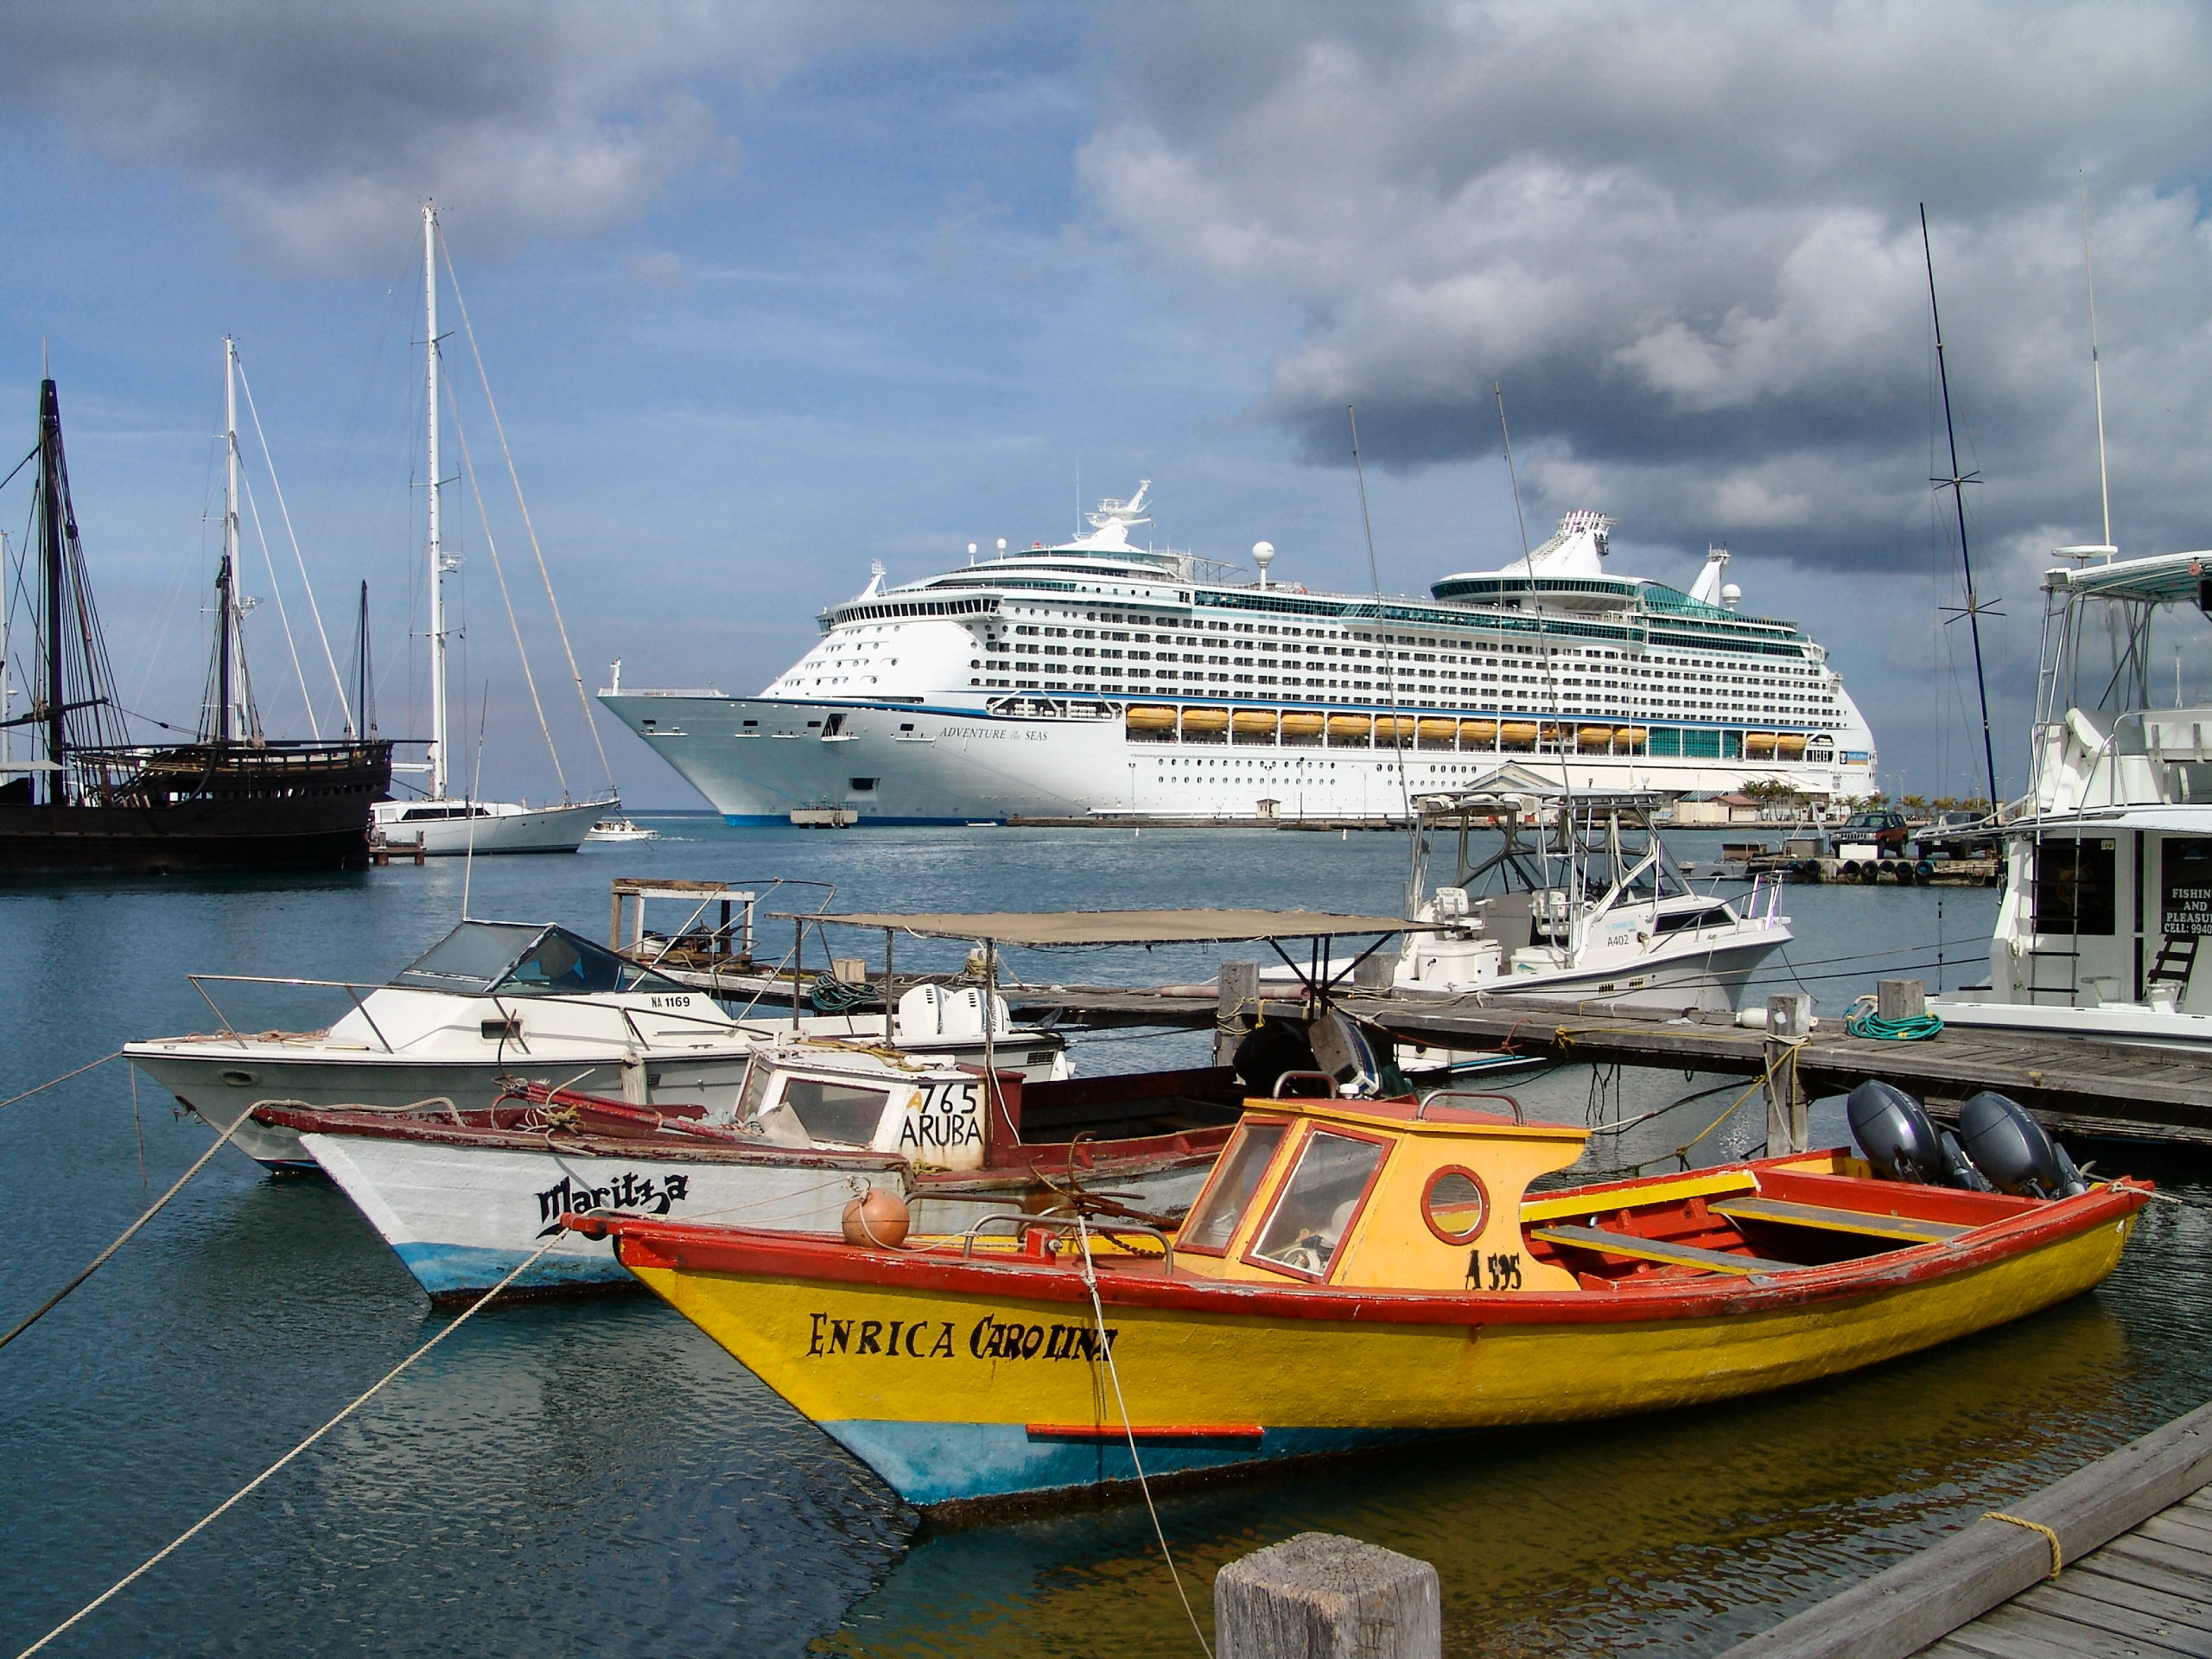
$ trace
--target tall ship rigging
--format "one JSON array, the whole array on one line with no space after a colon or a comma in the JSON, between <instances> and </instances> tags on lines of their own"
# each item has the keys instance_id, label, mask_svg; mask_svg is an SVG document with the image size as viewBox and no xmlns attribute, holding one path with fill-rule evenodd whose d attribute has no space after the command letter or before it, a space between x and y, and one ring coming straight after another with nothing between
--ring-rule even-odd
<instances>
[{"instance_id":1,"label":"tall ship rigging","mask_svg":"<svg viewBox=\"0 0 2212 1659\"><path fill-rule=\"evenodd\" d=\"M1402 820L1414 798L1459 789L1508 764L1538 767L1571 789L1695 792L1776 780L1812 798L1851 798L1873 791L1877 758L1872 733L1821 645L1793 623L1743 613L1717 547L1689 591L1607 569L1612 519L1590 510L1568 512L1545 543L1501 569L1445 576L1425 599L1324 593L1268 580L1274 548L1255 544L1256 582L1188 553L1135 545L1150 480L1128 500L1103 500L1078 538L966 565L906 586L886 587L880 564L864 592L820 613L821 640L758 696L610 686L601 699L732 823L963 823L1019 817Z\"/></svg>"},{"instance_id":2,"label":"tall ship rigging","mask_svg":"<svg viewBox=\"0 0 2212 1659\"><path fill-rule=\"evenodd\" d=\"M345 735L334 741L278 741L265 736L251 693L238 588L238 531L234 345L225 340L228 476L222 550L216 579L215 640L197 740L165 747L130 744L93 601L69 486L55 381L41 379L38 446L23 465L34 467L32 527L24 562L35 568L17 587L32 593L34 649L19 659L0 644L8 683L27 682L30 710L0 727L10 741L0 757L0 874L34 874L58 872L340 869L366 865L371 804L388 791L391 743L354 730L350 709ZM28 736L33 753L25 760L14 752Z\"/></svg>"}]
</instances>

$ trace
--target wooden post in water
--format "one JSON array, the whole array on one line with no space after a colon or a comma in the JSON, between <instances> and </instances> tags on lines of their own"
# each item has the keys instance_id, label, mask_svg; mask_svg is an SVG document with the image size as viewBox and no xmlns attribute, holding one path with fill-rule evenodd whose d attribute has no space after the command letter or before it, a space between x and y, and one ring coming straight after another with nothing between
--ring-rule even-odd
<instances>
[{"instance_id":1,"label":"wooden post in water","mask_svg":"<svg viewBox=\"0 0 2212 1659\"><path fill-rule=\"evenodd\" d=\"M1882 1020L1893 1021L1922 1017L1925 1013L1925 982L1916 979L1886 979L1878 982L1877 1000L1877 1016Z\"/></svg>"},{"instance_id":2,"label":"wooden post in water","mask_svg":"<svg viewBox=\"0 0 2212 1659\"><path fill-rule=\"evenodd\" d=\"M1427 1562L1346 1537L1308 1532L1233 1561L1218 1571L1215 1584L1216 1659L1438 1659L1441 1650L1440 1599L1437 1570Z\"/></svg>"},{"instance_id":3,"label":"wooden post in water","mask_svg":"<svg viewBox=\"0 0 2212 1659\"><path fill-rule=\"evenodd\" d=\"M1767 1155L1780 1156L1806 1151L1809 1141L1807 1098L1798 1082L1793 1051L1810 1037L1812 998L1807 994L1789 993L1770 995L1767 1005L1767 1039L1764 1046L1764 1087L1768 1109Z\"/></svg>"},{"instance_id":4,"label":"wooden post in water","mask_svg":"<svg viewBox=\"0 0 2212 1659\"><path fill-rule=\"evenodd\" d=\"M1259 1020L1259 963L1255 961L1222 962L1219 965L1215 1051L1216 1065L1230 1065L1244 1037Z\"/></svg>"}]
</instances>

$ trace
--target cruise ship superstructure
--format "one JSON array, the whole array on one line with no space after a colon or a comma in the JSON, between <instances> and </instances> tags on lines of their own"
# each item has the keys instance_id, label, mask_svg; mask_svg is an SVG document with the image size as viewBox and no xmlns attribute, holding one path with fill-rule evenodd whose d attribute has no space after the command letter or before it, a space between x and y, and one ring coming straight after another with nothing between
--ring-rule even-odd
<instances>
[{"instance_id":1,"label":"cruise ship superstructure","mask_svg":"<svg viewBox=\"0 0 2212 1659\"><path fill-rule=\"evenodd\" d=\"M1776 779L1813 796L1856 797L1874 789L1873 738L1821 647L1791 623L1740 613L1718 548L1689 592L1605 570L1611 518L1590 511L1568 512L1550 540L1500 570L1446 576L1423 599L1322 593L1268 580L1272 548L1256 546L1257 582L1214 580L1211 561L1132 543L1147 491L1092 512L1089 535L957 568L922 581L887 588L880 565L864 592L820 613L821 640L760 695L610 687L601 699L732 823L931 823L1046 817L1404 818L1409 798L1461 786L1510 761L1558 773L1574 788L1710 791Z\"/></svg>"}]
</instances>

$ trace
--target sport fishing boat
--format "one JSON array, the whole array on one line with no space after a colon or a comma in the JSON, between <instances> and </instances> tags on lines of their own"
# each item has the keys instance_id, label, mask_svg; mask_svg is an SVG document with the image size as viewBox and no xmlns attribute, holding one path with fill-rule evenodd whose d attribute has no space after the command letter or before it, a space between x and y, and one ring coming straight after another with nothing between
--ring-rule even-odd
<instances>
[{"instance_id":1,"label":"sport fishing boat","mask_svg":"<svg viewBox=\"0 0 2212 1659\"><path fill-rule=\"evenodd\" d=\"M836 1231L847 1203L876 1186L903 1197L911 1216L932 1230L958 1230L988 1215L1058 1209L1172 1224L1186 1211L1236 1120L1243 1090L1228 1068L1033 1083L1004 1070L992 1090L982 1072L844 1040L784 1038L755 1052L737 1116L717 1122L699 1105L639 1106L571 1090L528 1087L484 1111L421 1109L403 1114L262 1105L256 1122L296 1134L308 1154L345 1191L435 1301L478 1295L529 1262L510 1290L527 1294L634 1287L607 1244L560 1231L559 1217L569 1210L705 1217L796 1231Z\"/></svg>"},{"instance_id":2,"label":"sport fishing boat","mask_svg":"<svg viewBox=\"0 0 2212 1659\"><path fill-rule=\"evenodd\" d=\"M1689 592L1607 569L1612 520L1593 511L1570 512L1544 544L1497 569L1447 575L1421 598L1328 594L1269 580L1273 546L1254 546L1257 580L1189 553L1135 544L1149 480L1129 500L1104 500L1077 538L966 564L915 582L887 586L880 563L863 592L819 613L820 641L757 696L609 686L600 699L732 823L970 823L1015 816L1403 820L1408 797L1453 788L1516 756L1529 757L1583 791L1719 791L1772 779L1817 798L1871 793L1877 760L1872 735L1821 646L1793 623L1740 613L1725 549L1713 549Z\"/></svg>"},{"instance_id":3,"label":"sport fishing boat","mask_svg":"<svg viewBox=\"0 0 2212 1659\"><path fill-rule=\"evenodd\" d=\"M257 1102L391 1110L426 1103L463 1111L488 1111L518 1082L608 1094L645 1106L664 1102L702 1104L722 1122L733 1120L754 1048L785 1033L883 1041L885 1017L854 1012L772 1020L737 1018L708 993L681 984L558 925L473 920L461 923L384 986L195 974L194 985L318 986L343 992L354 1006L327 1028L301 1033L236 1031L217 1008L223 1031L125 1044L129 1059L216 1128L226 1129ZM948 1039L932 1020L924 1046L952 1064L994 1054L1009 1020L1001 998L988 1033L974 991L934 997L972 1016ZM315 1166L290 1128L246 1121L233 1141L264 1166L303 1170ZM1038 1033L1006 1051L1007 1064L1027 1075L1065 1075L1065 1044L1055 1035Z\"/></svg>"},{"instance_id":4,"label":"sport fishing boat","mask_svg":"<svg viewBox=\"0 0 2212 1659\"><path fill-rule=\"evenodd\" d=\"M1456 836L1456 870L1414 912L1425 926L1408 931L1387 974L1394 995L1449 996L1473 994L1599 998L1618 1006L1732 1011L1753 971L1792 938L1778 878L1759 877L1739 904L1694 889L1656 831L1652 815L1666 803L1659 794L1574 795L1524 767L1508 765L1466 791L1419 800L1412 891L1422 891L1434 836ZM1280 982L1283 969L1262 976Z\"/></svg>"},{"instance_id":5,"label":"sport fishing boat","mask_svg":"<svg viewBox=\"0 0 2212 1659\"><path fill-rule=\"evenodd\" d=\"M2022 1318L2095 1286L2116 1266L2150 1187L2126 1179L2091 1185L2061 1172L2045 1139L2029 1174L1991 1157L1987 1178L2020 1193L1938 1185L1949 1150L1911 1102L1852 1102L1867 1160L1834 1150L1530 1194L1529 1184L1575 1161L1588 1130L1529 1122L1503 1096L1391 1100L1286 1097L1253 1099L1185 1224L1174 1233L1079 1217L1012 1217L951 1238L906 1239L899 1249L668 1218L575 1214L565 1225L613 1239L621 1262L916 1505L989 1500L1522 1426L1586 1420L1719 1401L1836 1375ZM2023 1111L2003 1102L1981 1146L2043 1136Z\"/></svg>"},{"instance_id":6,"label":"sport fishing boat","mask_svg":"<svg viewBox=\"0 0 2212 1659\"><path fill-rule=\"evenodd\" d=\"M2212 1044L2212 981L2200 992L2193 982L2202 939L2212 931L2212 706L2183 704L2180 673L2182 640L2202 651L2205 614L2212 609L2212 550L2114 560L2105 548L2073 551L2076 563L2048 570L2031 790L2005 813L2005 880L1990 949L1988 982L1928 1001L1946 1024L2193 1049ZM2153 676L2165 651L2176 665L2172 705L2156 707Z\"/></svg>"}]
</instances>

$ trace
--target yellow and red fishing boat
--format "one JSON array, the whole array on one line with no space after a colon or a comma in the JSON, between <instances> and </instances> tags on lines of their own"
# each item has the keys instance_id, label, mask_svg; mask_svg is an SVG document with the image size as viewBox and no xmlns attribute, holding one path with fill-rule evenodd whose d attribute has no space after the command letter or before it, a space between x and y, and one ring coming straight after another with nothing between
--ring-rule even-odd
<instances>
[{"instance_id":1,"label":"yellow and red fishing boat","mask_svg":"<svg viewBox=\"0 0 2212 1659\"><path fill-rule=\"evenodd\" d=\"M1829 1151L1529 1195L1529 1184L1575 1161L1588 1130L1530 1122L1502 1096L1414 1100L1254 1099L1186 1221L1173 1238L1109 1221L1006 1216L1003 1229L883 1248L833 1238L629 1217L569 1217L569 1226L614 1239L620 1262L912 1502L925 1506L1128 1479L1179 1473L1516 1426L1610 1416L1725 1399L1841 1373L2021 1318L2094 1287L2114 1268L2150 1187L2122 1179L2051 1199L1890 1180L1847 1151Z\"/></svg>"}]
</instances>

